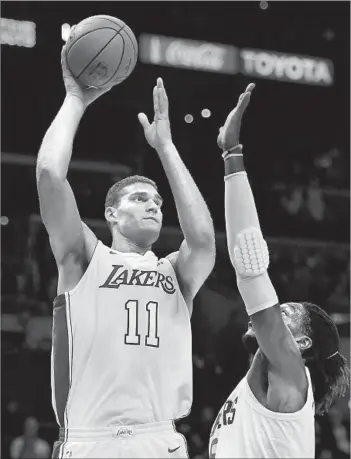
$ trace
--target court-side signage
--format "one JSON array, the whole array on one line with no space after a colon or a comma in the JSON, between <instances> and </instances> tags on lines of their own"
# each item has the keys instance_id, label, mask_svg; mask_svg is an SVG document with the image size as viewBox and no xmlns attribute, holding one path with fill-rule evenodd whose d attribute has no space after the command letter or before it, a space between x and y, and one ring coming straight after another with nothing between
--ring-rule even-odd
<instances>
[{"instance_id":1,"label":"court-side signage","mask_svg":"<svg viewBox=\"0 0 351 459\"><path fill-rule=\"evenodd\" d=\"M240 49L231 45L154 35L142 34L139 39L140 49L140 60L145 63L150 64L229 74L235 74L239 73L259 78L314 85L332 86L334 78L333 63L327 59L279 52L245 48Z\"/></svg>"},{"instance_id":2,"label":"court-side signage","mask_svg":"<svg viewBox=\"0 0 351 459\"><path fill-rule=\"evenodd\" d=\"M36 24L30 21L23 21L4 18L0 18L0 43L12 46L29 47L27 48L34 47L36 43Z\"/></svg>"},{"instance_id":3,"label":"court-side signage","mask_svg":"<svg viewBox=\"0 0 351 459\"><path fill-rule=\"evenodd\" d=\"M238 50L233 46L209 42L203 42L186 39L144 34L139 38L140 50L140 58L142 62L157 65L169 66L173 67L229 74L233 74L238 73L238 58L237 54Z\"/></svg>"},{"instance_id":4,"label":"court-side signage","mask_svg":"<svg viewBox=\"0 0 351 459\"><path fill-rule=\"evenodd\" d=\"M239 54L240 56L240 69L243 74L262 78L306 84L331 86L333 83L333 63L326 59L306 56L254 49L241 49Z\"/></svg>"}]
</instances>

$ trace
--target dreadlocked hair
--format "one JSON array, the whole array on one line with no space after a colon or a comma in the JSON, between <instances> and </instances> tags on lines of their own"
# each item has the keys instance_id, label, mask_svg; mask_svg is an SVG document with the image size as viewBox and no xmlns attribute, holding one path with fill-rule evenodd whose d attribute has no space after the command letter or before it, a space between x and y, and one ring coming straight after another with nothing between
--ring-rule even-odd
<instances>
[{"instance_id":1,"label":"dreadlocked hair","mask_svg":"<svg viewBox=\"0 0 351 459\"><path fill-rule=\"evenodd\" d=\"M123 195L123 189L126 187L135 183L144 183L152 185L158 192L156 183L152 180L144 176L134 175L125 178L113 184L108 191L106 196L105 203L105 208L110 207L118 206L120 200ZM111 228L109 221L107 225Z\"/></svg>"},{"instance_id":2,"label":"dreadlocked hair","mask_svg":"<svg viewBox=\"0 0 351 459\"><path fill-rule=\"evenodd\" d=\"M312 340L312 346L302 354L310 373L312 382L314 386L314 396L315 400L316 414L321 415L327 413L334 400L344 396L347 389L350 383L350 371L348 367L346 358L339 353L339 334L336 325L325 311L317 305L306 302L301 302L306 312L307 312L304 327L304 331Z\"/></svg>"}]
</instances>

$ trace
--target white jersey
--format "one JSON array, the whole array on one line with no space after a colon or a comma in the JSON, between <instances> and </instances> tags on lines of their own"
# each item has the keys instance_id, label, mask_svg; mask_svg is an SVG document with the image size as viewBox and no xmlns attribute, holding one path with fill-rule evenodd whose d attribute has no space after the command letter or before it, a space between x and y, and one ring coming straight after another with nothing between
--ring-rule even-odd
<instances>
[{"instance_id":1,"label":"white jersey","mask_svg":"<svg viewBox=\"0 0 351 459\"><path fill-rule=\"evenodd\" d=\"M182 295L171 263L166 259L159 259L150 251L143 255L114 251L99 241L91 261L81 280L73 290L57 297L54 303L52 359L52 399L57 421L62 428L99 428L115 424L129 425L172 420L185 416L189 413L192 402L192 351L190 317L186 304Z\"/></svg>"},{"instance_id":2,"label":"white jersey","mask_svg":"<svg viewBox=\"0 0 351 459\"><path fill-rule=\"evenodd\" d=\"M281 413L273 412L264 407L255 397L250 388L245 376L231 394L223 406L216 419L210 434L209 453L209 458L285 458L315 458L314 401L309 372L306 368L309 385L306 403L302 409L294 413Z\"/></svg>"}]
</instances>

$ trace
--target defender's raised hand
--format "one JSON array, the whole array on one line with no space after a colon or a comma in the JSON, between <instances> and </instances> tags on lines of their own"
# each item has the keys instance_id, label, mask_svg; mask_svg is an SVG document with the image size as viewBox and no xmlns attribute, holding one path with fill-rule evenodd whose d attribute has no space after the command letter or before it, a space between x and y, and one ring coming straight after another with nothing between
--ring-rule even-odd
<instances>
[{"instance_id":1,"label":"defender's raised hand","mask_svg":"<svg viewBox=\"0 0 351 459\"><path fill-rule=\"evenodd\" d=\"M242 117L248 105L250 100L251 94L255 86L255 83L250 83L247 87L244 93L240 94L239 100L236 106L229 114L225 122L224 126L221 127L217 140L218 146L224 151L239 144L239 139L241 123Z\"/></svg>"},{"instance_id":2,"label":"defender's raised hand","mask_svg":"<svg viewBox=\"0 0 351 459\"><path fill-rule=\"evenodd\" d=\"M139 113L138 118L144 130L145 137L150 146L156 149L161 148L172 143L172 139L170 127L168 107L169 107L167 95L161 78L157 78L157 85L153 90L154 116L154 121L150 124L145 113Z\"/></svg>"}]
</instances>

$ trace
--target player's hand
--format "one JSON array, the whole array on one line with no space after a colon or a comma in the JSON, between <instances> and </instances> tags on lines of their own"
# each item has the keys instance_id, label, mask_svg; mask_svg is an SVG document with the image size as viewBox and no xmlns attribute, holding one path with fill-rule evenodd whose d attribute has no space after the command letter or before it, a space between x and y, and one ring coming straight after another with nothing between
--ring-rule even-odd
<instances>
[{"instance_id":1,"label":"player's hand","mask_svg":"<svg viewBox=\"0 0 351 459\"><path fill-rule=\"evenodd\" d=\"M139 113L138 118L144 130L145 137L150 146L156 149L161 149L172 142L169 118L169 109L168 98L161 78L157 78L157 85L153 90L154 116L154 121L150 124L147 117L144 113Z\"/></svg>"},{"instance_id":2,"label":"player's hand","mask_svg":"<svg viewBox=\"0 0 351 459\"><path fill-rule=\"evenodd\" d=\"M92 102L105 93L109 91L111 87L101 89L97 88L88 87L84 88L75 80L71 72L68 67L67 62L66 49L66 45L62 47L61 58L61 62L63 78L66 90L67 97L75 97L82 105L83 109L86 109Z\"/></svg>"},{"instance_id":3,"label":"player's hand","mask_svg":"<svg viewBox=\"0 0 351 459\"><path fill-rule=\"evenodd\" d=\"M250 83L247 87L244 93L240 94L239 100L236 106L229 114L225 122L224 126L221 127L217 140L218 146L224 151L239 144L240 129L241 125L242 117L248 105L250 100L251 94L255 86L255 83Z\"/></svg>"}]
</instances>

